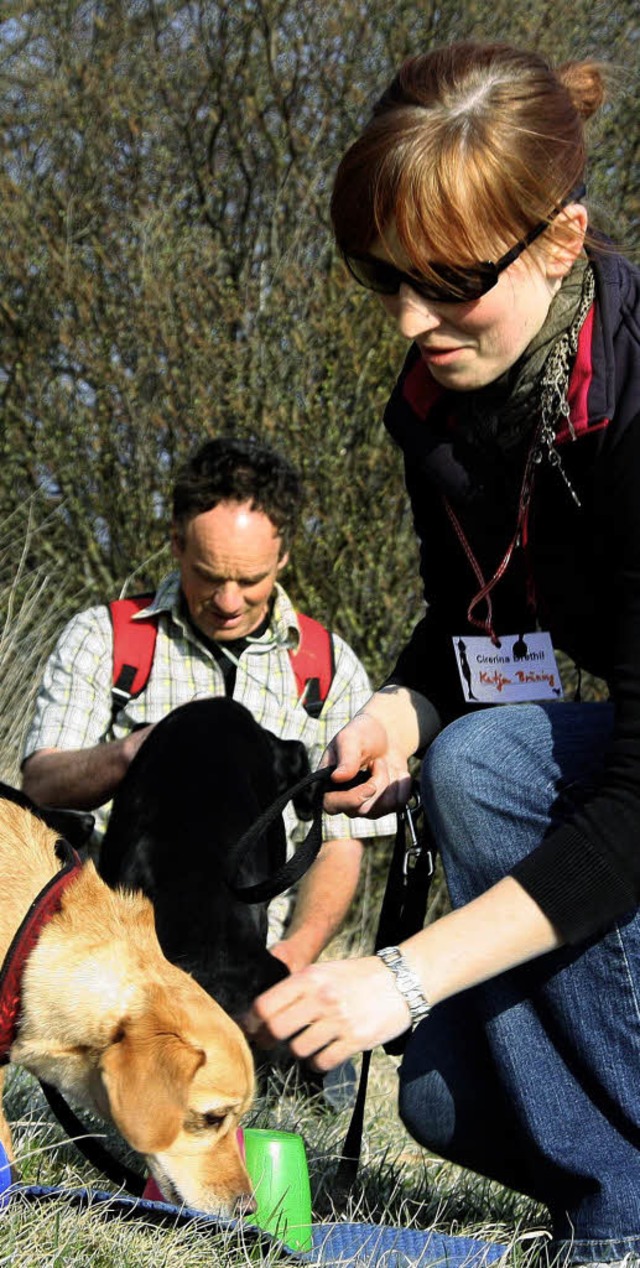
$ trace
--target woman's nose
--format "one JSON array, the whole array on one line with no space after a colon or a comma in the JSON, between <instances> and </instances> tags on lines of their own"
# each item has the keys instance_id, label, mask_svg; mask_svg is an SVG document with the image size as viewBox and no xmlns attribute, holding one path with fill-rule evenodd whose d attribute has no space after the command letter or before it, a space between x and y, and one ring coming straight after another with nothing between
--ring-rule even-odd
<instances>
[{"instance_id":1,"label":"woman's nose","mask_svg":"<svg viewBox=\"0 0 640 1268\"><path fill-rule=\"evenodd\" d=\"M420 334L435 328L440 324L441 320L434 307L407 284L402 283L396 295L387 299L385 305L395 321L401 334L408 339L414 339Z\"/></svg>"}]
</instances>

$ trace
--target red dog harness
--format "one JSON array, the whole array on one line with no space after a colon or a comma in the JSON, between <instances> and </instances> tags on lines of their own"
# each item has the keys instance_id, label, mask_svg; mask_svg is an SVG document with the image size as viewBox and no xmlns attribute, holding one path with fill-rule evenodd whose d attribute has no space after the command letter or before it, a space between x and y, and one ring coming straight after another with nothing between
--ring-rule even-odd
<instances>
[{"instance_id":1,"label":"red dog harness","mask_svg":"<svg viewBox=\"0 0 640 1268\"><path fill-rule=\"evenodd\" d=\"M21 1009L22 978L25 965L38 940L43 928L60 907L65 889L76 877L82 866L78 855L66 841L59 840L56 845L56 853L63 862L63 867L44 887L32 902L11 943L0 971L0 1065L8 1063L9 1052L16 1038Z\"/></svg>"}]
</instances>

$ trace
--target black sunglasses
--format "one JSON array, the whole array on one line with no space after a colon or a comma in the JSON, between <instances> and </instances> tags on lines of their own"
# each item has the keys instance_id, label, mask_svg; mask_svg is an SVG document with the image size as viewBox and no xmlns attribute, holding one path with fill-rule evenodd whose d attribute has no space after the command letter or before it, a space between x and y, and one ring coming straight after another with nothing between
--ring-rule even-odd
<instances>
[{"instance_id":1,"label":"black sunglasses","mask_svg":"<svg viewBox=\"0 0 640 1268\"><path fill-rule=\"evenodd\" d=\"M485 261L469 267L458 269L437 263L431 265L432 272L441 284L404 272L389 262L371 255L344 252L343 257L349 271L358 283L368 289L380 294L391 296L398 293L401 285L405 284L422 298L443 303L465 303L479 299L496 285L500 274L512 263L549 227L550 221L557 216L565 205L583 198L586 192L585 186L581 186L570 194L551 214L550 219L539 223L522 239L495 262Z\"/></svg>"}]
</instances>

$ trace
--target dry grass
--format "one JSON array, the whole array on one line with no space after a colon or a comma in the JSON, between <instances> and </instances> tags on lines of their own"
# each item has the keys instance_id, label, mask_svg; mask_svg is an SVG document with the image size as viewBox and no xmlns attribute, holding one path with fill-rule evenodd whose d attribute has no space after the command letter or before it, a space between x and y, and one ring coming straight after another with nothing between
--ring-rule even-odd
<instances>
[{"instance_id":1,"label":"dry grass","mask_svg":"<svg viewBox=\"0 0 640 1268\"><path fill-rule=\"evenodd\" d=\"M442 1162L419 1150L399 1125L395 1111L395 1060L376 1052L372 1065L372 1078L366 1113L365 1144L358 1186L348 1201L336 1204L333 1194L333 1179L349 1119L348 1111L331 1115L316 1098L302 1097L290 1076L275 1077L268 1099L259 1102L249 1122L301 1133L306 1143L315 1221L361 1221L405 1227L430 1228L452 1235L465 1235L502 1243L510 1248L503 1262L528 1268L543 1236L540 1210L505 1189ZM183 1268L217 1268L276 1262L276 1252L244 1245L241 1236L229 1229L217 1233L191 1228L146 1228L139 1223L107 1218L97 1210L77 1210L60 1200L40 1207L17 1199L0 1215L0 1267L11 1262L12 1268L50 1268L121 1263L129 1268L179 1264ZM105 1191L111 1186L85 1163L52 1117L38 1086L23 1071L11 1070L6 1101L13 1123L23 1181L32 1185L62 1185L70 1191L87 1186ZM108 1135L109 1149L130 1162L116 1136Z\"/></svg>"},{"instance_id":2,"label":"dry grass","mask_svg":"<svg viewBox=\"0 0 640 1268\"><path fill-rule=\"evenodd\" d=\"M0 778L15 785L19 780L19 764L22 745L46 659L63 624L72 611L86 603L86 595L70 592L61 565L52 562L50 569L32 564L32 551L38 539L47 536L49 519L39 519L37 499L17 509L0 522Z\"/></svg>"}]
</instances>

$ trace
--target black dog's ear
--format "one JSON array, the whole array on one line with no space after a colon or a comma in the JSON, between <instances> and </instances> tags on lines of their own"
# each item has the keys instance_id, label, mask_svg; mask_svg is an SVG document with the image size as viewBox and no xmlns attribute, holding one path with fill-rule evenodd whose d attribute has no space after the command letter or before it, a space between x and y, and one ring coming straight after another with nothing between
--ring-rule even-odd
<instances>
[{"instance_id":1,"label":"black dog's ear","mask_svg":"<svg viewBox=\"0 0 640 1268\"><path fill-rule=\"evenodd\" d=\"M55 807L43 806L38 808L41 816L48 826L59 833L68 843L76 849L80 849L88 843L93 831L95 823L95 818L91 813L73 809L63 809Z\"/></svg>"},{"instance_id":2,"label":"black dog's ear","mask_svg":"<svg viewBox=\"0 0 640 1268\"><path fill-rule=\"evenodd\" d=\"M27 794L0 781L0 799L5 799L32 813L54 831L58 832L72 847L79 849L88 843L94 828L95 818L90 812L54 807L42 806L34 802Z\"/></svg>"},{"instance_id":3,"label":"black dog's ear","mask_svg":"<svg viewBox=\"0 0 640 1268\"><path fill-rule=\"evenodd\" d=\"M283 794L310 773L310 767L306 749L302 742L295 740L283 740L267 732L272 752L274 773L276 778L278 794ZM312 820L322 794L316 784L296 795L293 802L296 813L301 820Z\"/></svg>"},{"instance_id":4,"label":"black dog's ear","mask_svg":"<svg viewBox=\"0 0 640 1268\"><path fill-rule=\"evenodd\" d=\"M15 788L3 782L0 782L0 798L8 801L36 814L38 813L38 808L28 796L21 790Z\"/></svg>"}]
</instances>

